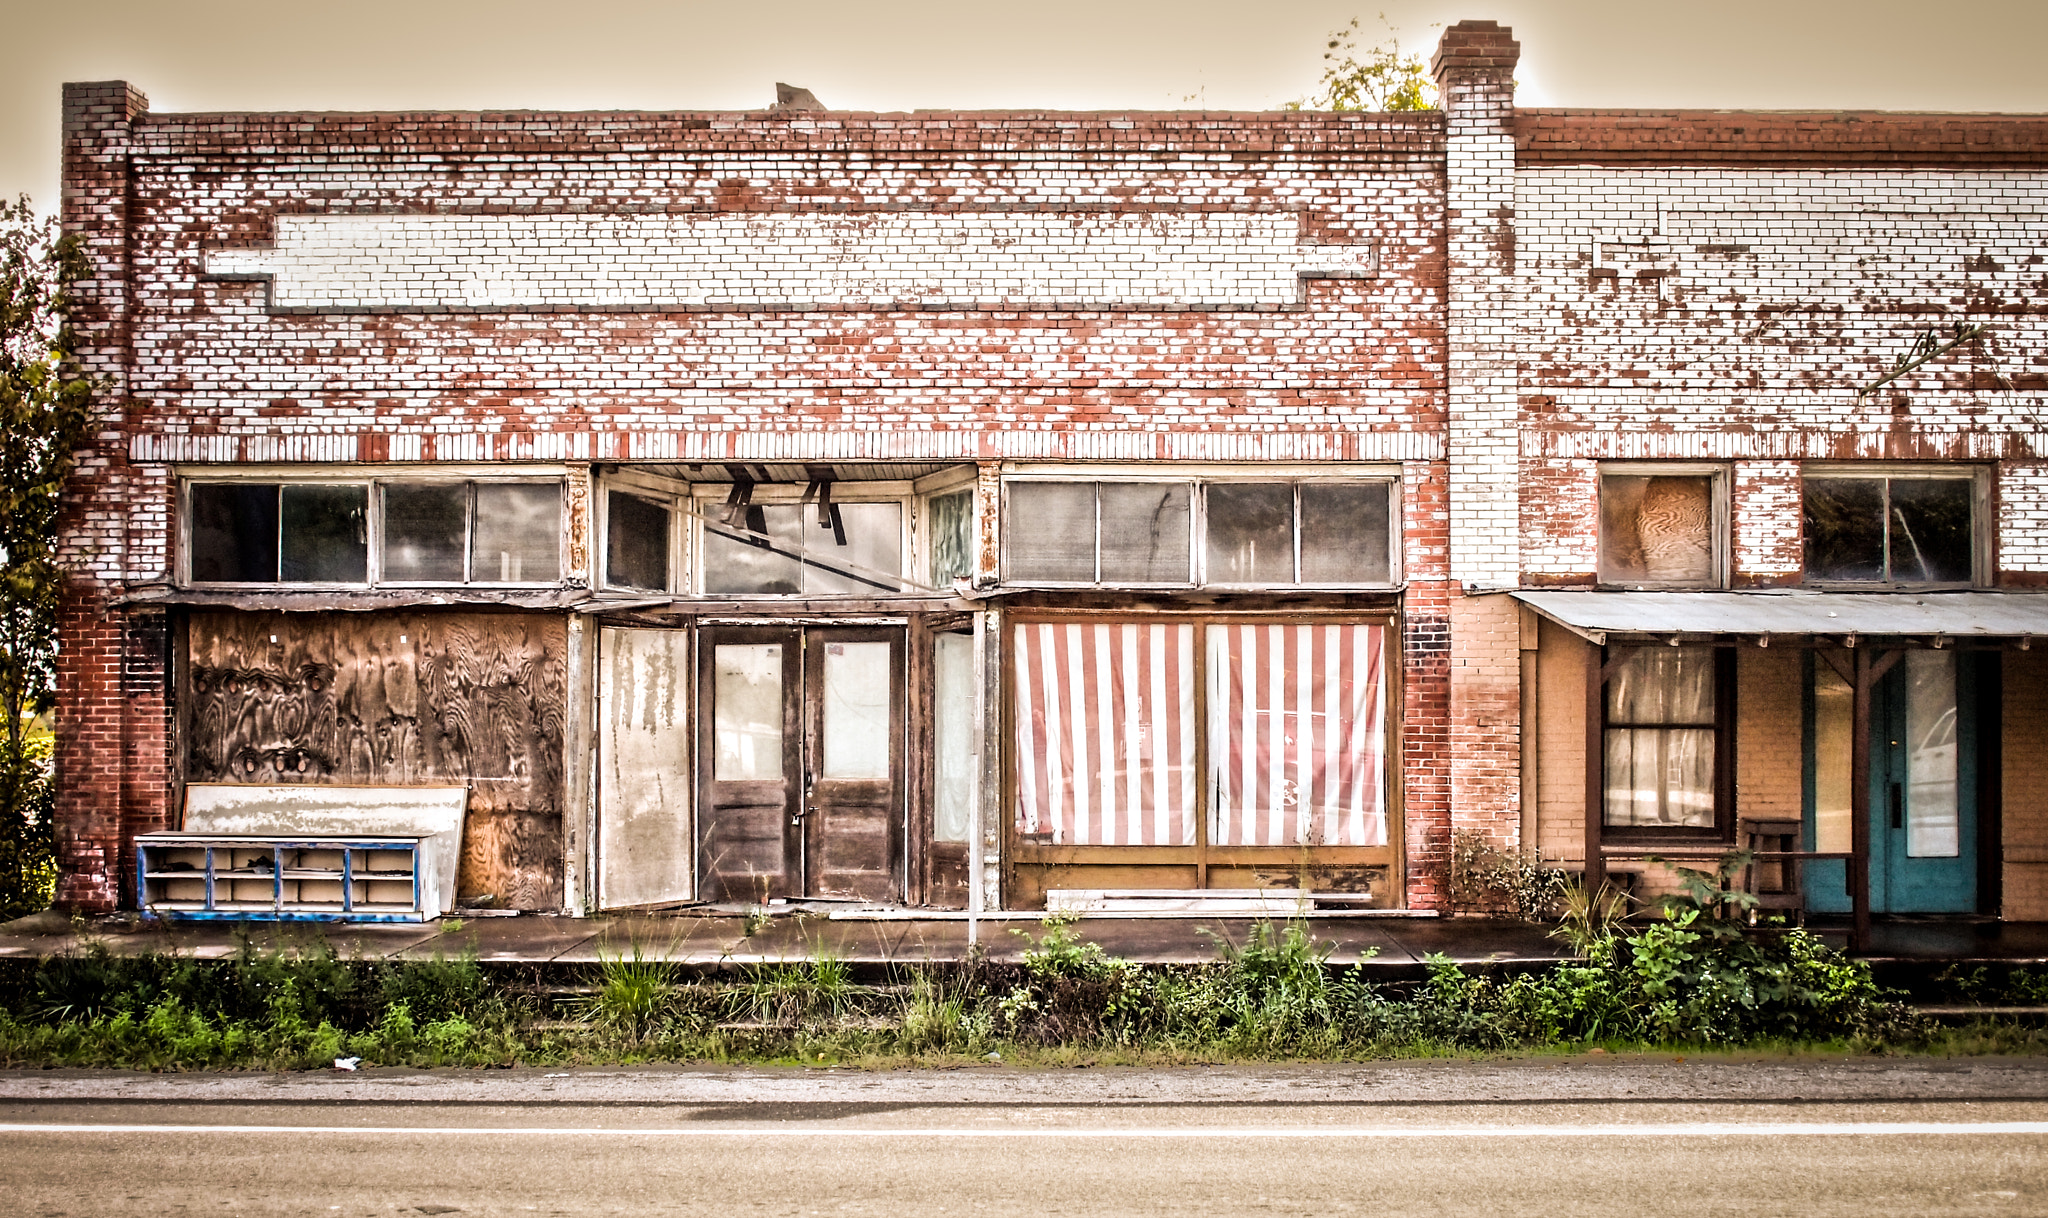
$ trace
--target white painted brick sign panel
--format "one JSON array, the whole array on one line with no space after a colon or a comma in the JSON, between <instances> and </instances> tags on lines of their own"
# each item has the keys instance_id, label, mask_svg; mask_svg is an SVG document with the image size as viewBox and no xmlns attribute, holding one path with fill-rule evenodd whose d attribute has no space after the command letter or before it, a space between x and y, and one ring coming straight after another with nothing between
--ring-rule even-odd
<instances>
[{"instance_id":1,"label":"white painted brick sign panel","mask_svg":"<svg viewBox=\"0 0 2048 1218\"><path fill-rule=\"evenodd\" d=\"M279 215L274 248L208 250L204 273L213 278L270 278L272 308L317 311L888 307L1288 307L1301 303L1301 276L1366 274L1373 268L1370 246L1304 246L1295 213L1117 213L1073 211L662 216L602 214Z\"/></svg>"}]
</instances>

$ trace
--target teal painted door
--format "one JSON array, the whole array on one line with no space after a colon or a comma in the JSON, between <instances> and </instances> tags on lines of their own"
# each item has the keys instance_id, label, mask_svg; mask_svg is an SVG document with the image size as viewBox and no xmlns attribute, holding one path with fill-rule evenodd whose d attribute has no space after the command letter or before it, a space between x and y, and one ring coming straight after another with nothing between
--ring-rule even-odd
<instances>
[{"instance_id":1,"label":"teal painted door","mask_svg":"<svg viewBox=\"0 0 2048 1218\"><path fill-rule=\"evenodd\" d=\"M1878 913L1963 913L1976 911L1977 841L1974 658L1947 651L1907 651L1873 691L1870 730L1871 908ZM1813 659L1808 689L1806 744L1806 825L1810 849L1849 850L1849 742L1853 719L1849 687L1825 663ZM1821 912L1849 912L1844 863L1828 860L1807 865L1807 908Z\"/></svg>"}]
</instances>

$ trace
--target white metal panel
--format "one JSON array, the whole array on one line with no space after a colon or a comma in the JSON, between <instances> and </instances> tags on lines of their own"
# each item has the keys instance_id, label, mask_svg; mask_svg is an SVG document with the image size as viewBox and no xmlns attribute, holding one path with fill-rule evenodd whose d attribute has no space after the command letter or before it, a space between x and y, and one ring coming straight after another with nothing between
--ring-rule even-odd
<instances>
[{"instance_id":1,"label":"white metal panel","mask_svg":"<svg viewBox=\"0 0 2048 1218\"><path fill-rule=\"evenodd\" d=\"M468 794L467 787L383 787L320 785L254 785L195 783L186 788L184 833L284 837L416 836L422 838L419 854L420 889L432 912L445 913L453 908L463 822Z\"/></svg>"},{"instance_id":2,"label":"white metal panel","mask_svg":"<svg viewBox=\"0 0 2048 1218\"><path fill-rule=\"evenodd\" d=\"M689 697L691 682L689 635L681 630L605 628L600 642L599 731L598 904L610 909L693 899L694 879Z\"/></svg>"}]
</instances>

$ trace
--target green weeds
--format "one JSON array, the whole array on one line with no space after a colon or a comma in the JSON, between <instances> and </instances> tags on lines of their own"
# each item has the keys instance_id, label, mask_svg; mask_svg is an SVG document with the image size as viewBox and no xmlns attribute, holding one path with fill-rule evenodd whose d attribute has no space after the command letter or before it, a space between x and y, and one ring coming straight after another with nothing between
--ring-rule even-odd
<instances>
[{"instance_id":1,"label":"green weeds","mask_svg":"<svg viewBox=\"0 0 2048 1218\"><path fill-rule=\"evenodd\" d=\"M636 944L594 965L578 984L540 984L540 975L488 971L468 957L399 962L344 961L319 940L243 945L232 959L206 962L165 955L118 957L95 945L75 955L0 970L0 1066L106 1066L157 1070L323 1068L353 1056L367 1066L460 1066L678 1061L889 1064L1003 1062L1313 1060L1580 1049L1815 1047L1856 1051L2039 1052L2048 1047L2038 1022L1984 1020L1946 1029L1910 1015L1857 964L1798 928L1748 927L1714 875L1702 875L1700 891L1672 902L1664 920L1630 924L1604 899L1569 899L1565 927L1581 958L1535 971L1476 969L1431 956L1419 980L1390 984L1364 965L1336 968L1305 923L1258 924L1239 942L1215 936L1216 958L1200 965L1145 966L1108 954L1071 920L1050 919L1014 958L907 967L864 980L833 954L695 975ZM1951 991L1988 1004L2048 997L2048 980L2036 973L1971 971L1947 978Z\"/></svg>"}]
</instances>

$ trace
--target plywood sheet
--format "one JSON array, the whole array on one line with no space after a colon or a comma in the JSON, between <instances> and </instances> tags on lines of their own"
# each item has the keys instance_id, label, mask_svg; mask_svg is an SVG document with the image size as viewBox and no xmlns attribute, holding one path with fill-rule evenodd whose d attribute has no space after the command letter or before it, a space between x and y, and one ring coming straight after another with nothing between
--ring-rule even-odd
<instances>
[{"instance_id":1,"label":"plywood sheet","mask_svg":"<svg viewBox=\"0 0 2048 1218\"><path fill-rule=\"evenodd\" d=\"M189 782L382 786L465 785L471 791L457 890L463 897L491 896L499 906L542 910L560 905L566 624L558 614L422 612L366 614L196 613L188 621L184 698L184 776Z\"/></svg>"},{"instance_id":2,"label":"plywood sheet","mask_svg":"<svg viewBox=\"0 0 2048 1218\"><path fill-rule=\"evenodd\" d=\"M689 691L691 683L689 635L682 630L604 629L600 641L599 732L599 901L607 909L692 899L693 882Z\"/></svg>"}]
</instances>

